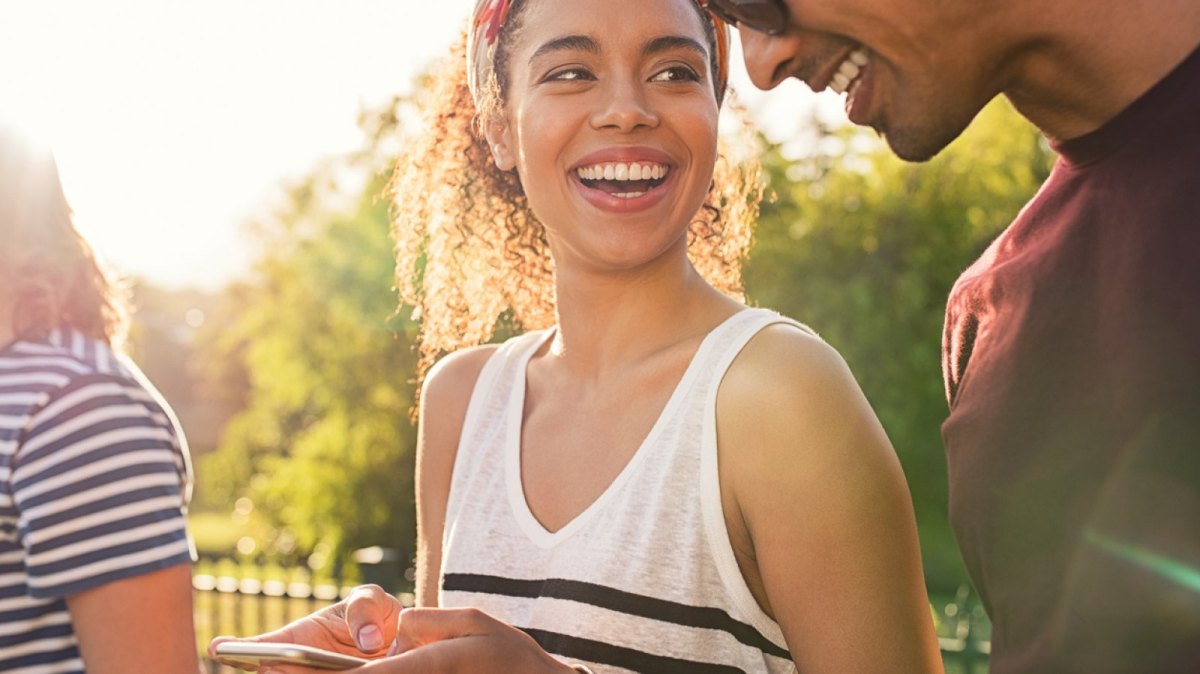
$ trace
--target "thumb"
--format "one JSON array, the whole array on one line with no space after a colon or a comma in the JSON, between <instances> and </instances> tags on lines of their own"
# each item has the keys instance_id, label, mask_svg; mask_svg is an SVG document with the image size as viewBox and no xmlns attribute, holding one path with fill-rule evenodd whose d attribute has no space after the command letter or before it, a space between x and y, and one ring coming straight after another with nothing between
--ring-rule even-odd
<instances>
[{"instance_id":1,"label":"thumb","mask_svg":"<svg viewBox=\"0 0 1200 674\"><path fill-rule=\"evenodd\" d=\"M474 608L454 609L426 608L410 608L403 610L400 614L393 653L400 653L428 644L468 636L476 636L490 632L497 621L486 613Z\"/></svg>"},{"instance_id":2,"label":"thumb","mask_svg":"<svg viewBox=\"0 0 1200 674\"><path fill-rule=\"evenodd\" d=\"M345 601L345 620L346 626L356 645L365 655L377 654L384 649L395 639L401 608L399 601L376 585L369 585L356 587Z\"/></svg>"}]
</instances>

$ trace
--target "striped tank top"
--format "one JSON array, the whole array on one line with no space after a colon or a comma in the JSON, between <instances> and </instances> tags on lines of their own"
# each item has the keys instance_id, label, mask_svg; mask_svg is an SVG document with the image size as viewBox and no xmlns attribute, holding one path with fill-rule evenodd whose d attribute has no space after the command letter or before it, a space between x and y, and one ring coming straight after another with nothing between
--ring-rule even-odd
<instances>
[{"instance_id":1,"label":"striped tank top","mask_svg":"<svg viewBox=\"0 0 1200 674\"><path fill-rule=\"evenodd\" d=\"M482 369L469 403L453 472L443 544L439 606L476 607L527 632L548 652L567 661L586 664L599 674L623 672L709 674L796 671L779 626L759 608L739 570L723 517L718 479L715 408L718 387L728 367L747 342L764 327L777 323L800 324L763 309L744 309L706 335L651 430L623 470L597 500L560 530L550 533L531 515L520 478L520 436L527 361L553 335L553 329L525 334L501 345Z\"/></svg>"}]
</instances>

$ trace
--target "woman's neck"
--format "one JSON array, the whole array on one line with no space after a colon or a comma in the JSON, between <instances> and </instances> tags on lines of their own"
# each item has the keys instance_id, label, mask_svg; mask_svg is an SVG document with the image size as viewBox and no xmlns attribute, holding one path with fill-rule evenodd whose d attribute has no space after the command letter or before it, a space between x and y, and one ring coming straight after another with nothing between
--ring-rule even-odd
<instances>
[{"instance_id":1,"label":"woman's neck","mask_svg":"<svg viewBox=\"0 0 1200 674\"><path fill-rule=\"evenodd\" d=\"M633 364L657 352L711 330L716 324L740 308L738 303L710 286L683 257L680 261L618 274L600 274L559 269L556 278L556 298L558 329L549 352L574 378L597 379L616 368Z\"/></svg>"}]
</instances>

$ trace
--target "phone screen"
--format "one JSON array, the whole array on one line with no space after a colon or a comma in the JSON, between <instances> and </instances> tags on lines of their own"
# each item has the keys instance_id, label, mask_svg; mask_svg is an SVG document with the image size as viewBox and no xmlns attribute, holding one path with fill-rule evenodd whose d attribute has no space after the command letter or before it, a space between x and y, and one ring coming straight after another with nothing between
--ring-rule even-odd
<instances>
[{"instance_id":1,"label":"phone screen","mask_svg":"<svg viewBox=\"0 0 1200 674\"><path fill-rule=\"evenodd\" d=\"M336 670L350 669L366 664L368 660L313 647L287 643L226 641L217 645L215 652L218 658L228 664L251 666L259 666L270 663L287 664L297 664L319 669Z\"/></svg>"}]
</instances>

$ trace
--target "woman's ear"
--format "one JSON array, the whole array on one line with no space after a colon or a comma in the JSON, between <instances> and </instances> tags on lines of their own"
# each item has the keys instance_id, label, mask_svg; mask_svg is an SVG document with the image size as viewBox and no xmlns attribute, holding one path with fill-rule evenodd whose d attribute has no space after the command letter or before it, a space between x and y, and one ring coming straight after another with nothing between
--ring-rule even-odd
<instances>
[{"instance_id":1,"label":"woman's ear","mask_svg":"<svg viewBox=\"0 0 1200 674\"><path fill-rule=\"evenodd\" d=\"M485 136L490 148L496 166L503 171L512 170L516 165L512 130L504 116L497 115L490 118L485 127Z\"/></svg>"}]
</instances>

